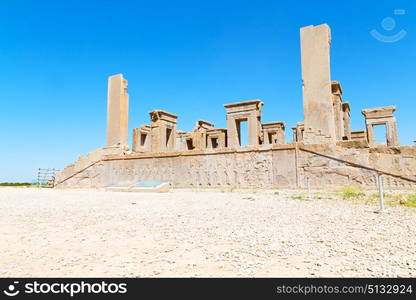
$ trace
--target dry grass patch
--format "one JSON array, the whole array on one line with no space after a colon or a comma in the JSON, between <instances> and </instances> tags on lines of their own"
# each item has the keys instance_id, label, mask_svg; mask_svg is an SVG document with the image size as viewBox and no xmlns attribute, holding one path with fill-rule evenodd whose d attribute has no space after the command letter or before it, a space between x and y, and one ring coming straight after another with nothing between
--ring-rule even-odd
<instances>
[{"instance_id":1,"label":"dry grass patch","mask_svg":"<svg viewBox=\"0 0 416 300\"><path fill-rule=\"evenodd\" d=\"M362 198L366 196L366 195L360 188L352 187L345 187L341 189L340 189L338 193L342 196L343 199L353 199Z\"/></svg>"}]
</instances>

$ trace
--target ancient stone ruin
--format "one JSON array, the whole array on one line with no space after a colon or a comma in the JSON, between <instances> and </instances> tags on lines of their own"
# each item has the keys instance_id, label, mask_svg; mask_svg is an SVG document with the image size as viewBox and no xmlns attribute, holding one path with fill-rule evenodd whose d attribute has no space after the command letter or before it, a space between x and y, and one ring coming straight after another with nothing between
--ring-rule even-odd
<instances>
[{"instance_id":1,"label":"ancient stone ruin","mask_svg":"<svg viewBox=\"0 0 416 300\"><path fill-rule=\"evenodd\" d=\"M117 74L109 77L108 82L108 93L107 116L107 145L109 146L118 145L122 146L127 145L128 137L128 110L129 98L127 92L127 80L125 80L121 74Z\"/></svg>"},{"instance_id":2,"label":"ancient stone ruin","mask_svg":"<svg viewBox=\"0 0 416 300\"><path fill-rule=\"evenodd\" d=\"M313 187L356 185L375 186L375 175L384 173L385 185L389 187L416 187L416 146L399 146L396 122L394 115L395 106L382 107L362 110L366 128L352 131L350 123L350 103L343 100L341 83L330 78L330 55L331 33L327 24L317 26L308 26L300 29L304 118L292 128L292 142L285 142L285 123L281 121L262 123L262 111L264 104L260 99L224 104L227 128L216 128L212 122L198 119L192 132L177 130L178 115L162 110L149 111L149 123L133 129L132 148L128 147L128 107L127 80L120 74L109 77L108 92L108 105L107 146L89 153L85 158L81 157L56 176L56 186L61 187L104 187L120 182L131 184L143 180L158 180L167 181L174 187L281 187L288 188L305 187L307 177ZM386 142L382 144L375 143L374 126L386 126ZM242 145L242 122L247 122L248 134L247 145Z\"/></svg>"}]
</instances>

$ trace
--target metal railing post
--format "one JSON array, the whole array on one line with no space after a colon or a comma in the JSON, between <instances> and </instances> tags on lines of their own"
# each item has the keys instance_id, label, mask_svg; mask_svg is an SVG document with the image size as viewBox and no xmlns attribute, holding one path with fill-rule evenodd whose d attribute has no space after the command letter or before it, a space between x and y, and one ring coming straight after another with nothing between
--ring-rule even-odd
<instances>
[{"instance_id":1,"label":"metal railing post","mask_svg":"<svg viewBox=\"0 0 416 300\"><path fill-rule=\"evenodd\" d=\"M379 192L379 196L380 212L383 212L384 210L384 192L383 181L382 174L378 174L377 177L377 183Z\"/></svg>"}]
</instances>

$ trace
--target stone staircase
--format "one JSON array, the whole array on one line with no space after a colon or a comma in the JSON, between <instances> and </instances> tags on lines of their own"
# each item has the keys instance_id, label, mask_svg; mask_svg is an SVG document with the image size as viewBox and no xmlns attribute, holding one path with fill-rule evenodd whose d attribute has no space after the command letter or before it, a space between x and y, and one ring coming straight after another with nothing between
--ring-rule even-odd
<instances>
[{"instance_id":1,"label":"stone staircase","mask_svg":"<svg viewBox=\"0 0 416 300\"><path fill-rule=\"evenodd\" d=\"M92 166L102 161L103 158L108 155L116 155L127 154L128 148L117 146L108 146L106 147L100 148L89 153L84 157L81 154L78 159L78 160L64 168L61 172L57 173L55 177L55 186L58 187L64 183L69 179L73 177L78 174L83 172Z\"/></svg>"}]
</instances>

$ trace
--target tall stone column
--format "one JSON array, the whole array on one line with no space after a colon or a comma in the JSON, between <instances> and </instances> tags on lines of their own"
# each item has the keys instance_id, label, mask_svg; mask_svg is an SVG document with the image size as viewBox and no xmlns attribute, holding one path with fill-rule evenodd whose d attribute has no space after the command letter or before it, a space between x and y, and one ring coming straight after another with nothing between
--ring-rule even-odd
<instances>
[{"instance_id":1,"label":"tall stone column","mask_svg":"<svg viewBox=\"0 0 416 300\"><path fill-rule=\"evenodd\" d=\"M330 44L331 40L330 29L328 25L324 24L317 26L309 26L301 28L300 32L301 44L302 81L303 89L304 123L305 128L304 135L304 143L309 144L324 144L336 142L335 119L333 106L332 95L330 69Z\"/></svg>"},{"instance_id":2,"label":"tall stone column","mask_svg":"<svg viewBox=\"0 0 416 300\"><path fill-rule=\"evenodd\" d=\"M127 93L127 87L128 83L126 79L124 79L122 74L116 74L108 78L108 89L107 112L107 146L112 146L116 145L125 146L128 142L128 115L129 97Z\"/></svg>"}]
</instances>

